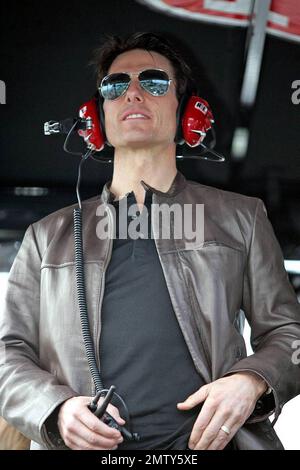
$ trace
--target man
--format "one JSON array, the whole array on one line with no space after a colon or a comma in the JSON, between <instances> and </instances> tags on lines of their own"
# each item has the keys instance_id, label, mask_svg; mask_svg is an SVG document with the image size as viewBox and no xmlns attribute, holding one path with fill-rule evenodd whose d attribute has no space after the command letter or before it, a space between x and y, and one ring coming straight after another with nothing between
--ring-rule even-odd
<instances>
[{"instance_id":1,"label":"man","mask_svg":"<svg viewBox=\"0 0 300 470\"><path fill-rule=\"evenodd\" d=\"M281 253L261 200L219 190L186 180L176 168L176 116L179 99L188 88L189 68L164 37L148 33L137 33L125 39L111 38L98 52L98 82L102 96L107 141L114 147L113 179L105 185L100 196L83 202L83 229L86 293L95 354L105 388L115 385L128 407L133 431L141 434L140 442L125 441L119 432L95 417L87 407L95 393L84 349L76 295L73 238L73 207L64 208L29 227L10 274L4 322L1 326L1 336L5 346L5 362L1 370L1 415L42 448L102 449L282 449L281 444L267 417L273 413L278 417L283 405L300 392L299 368L292 359L295 341L300 339L300 308L284 269ZM151 206L162 205L204 204L204 239L201 243L171 236L165 240L158 236L158 222L152 219ZM102 208L124 214L124 202L130 207L136 203L141 213L148 215L149 227L136 239L119 237L119 226L115 217L116 236L113 242L100 236L97 215ZM255 353L247 358L244 341L238 326L241 308L252 326L252 345ZM161 90L156 83L142 82L140 72L159 69L169 76ZM126 426L128 418L116 403L109 405L108 410L118 423ZM125 212L126 228L133 218Z\"/></svg>"}]
</instances>

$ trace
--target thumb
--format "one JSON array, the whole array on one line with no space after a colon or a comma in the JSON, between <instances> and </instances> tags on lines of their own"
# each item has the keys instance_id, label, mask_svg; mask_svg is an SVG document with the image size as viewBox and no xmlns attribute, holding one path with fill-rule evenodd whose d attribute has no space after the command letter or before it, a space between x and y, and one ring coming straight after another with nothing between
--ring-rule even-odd
<instances>
[{"instance_id":1,"label":"thumb","mask_svg":"<svg viewBox=\"0 0 300 470\"><path fill-rule=\"evenodd\" d=\"M204 385L198 390L187 398L184 402L177 403L177 407L180 409L190 409L194 407L205 400L206 399L208 395L209 389L208 385Z\"/></svg>"}]
</instances>

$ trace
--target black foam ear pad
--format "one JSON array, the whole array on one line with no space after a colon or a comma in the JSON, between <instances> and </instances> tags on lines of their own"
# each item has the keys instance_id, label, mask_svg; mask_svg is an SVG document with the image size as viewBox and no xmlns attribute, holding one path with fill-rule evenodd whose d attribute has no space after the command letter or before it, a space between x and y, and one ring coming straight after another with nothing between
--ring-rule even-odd
<instances>
[{"instance_id":1,"label":"black foam ear pad","mask_svg":"<svg viewBox=\"0 0 300 470\"><path fill-rule=\"evenodd\" d=\"M186 105L187 104L190 97L190 95L186 93L181 96L177 109L176 116L176 132L174 140L176 144L181 145L183 145L185 142L183 138L182 124L181 124L185 109Z\"/></svg>"}]
</instances>

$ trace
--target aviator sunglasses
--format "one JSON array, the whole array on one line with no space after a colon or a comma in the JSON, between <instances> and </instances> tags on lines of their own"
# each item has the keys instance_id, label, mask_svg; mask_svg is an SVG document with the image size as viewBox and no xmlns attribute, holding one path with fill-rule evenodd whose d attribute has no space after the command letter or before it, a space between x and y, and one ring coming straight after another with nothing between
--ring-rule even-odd
<instances>
[{"instance_id":1,"label":"aviator sunglasses","mask_svg":"<svg viewBox=\"0 0 300 470\"><path fill-rule=\"evenodd\" d=\"M122 72L109 74L103 78L99 87L99 90L104 99L110 100L114 100L122 96L128 89L132 80L132 76L137 76L141 87L150 94L154 96L162 96L166 94L172 81L166 72L160 69L148 69L135 73Z\"/></svg>"}]
</instances>

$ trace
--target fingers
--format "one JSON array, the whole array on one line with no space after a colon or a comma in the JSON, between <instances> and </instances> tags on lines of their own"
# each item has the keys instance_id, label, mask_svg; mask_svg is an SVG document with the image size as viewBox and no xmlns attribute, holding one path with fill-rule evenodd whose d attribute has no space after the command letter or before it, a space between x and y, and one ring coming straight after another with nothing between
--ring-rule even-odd
<instances>
[{"instance_id":1,"label":"fingers","mask_svg":"<svg viewBox=\"0 0 300 470\"><path fill-rule=\"evenodd\" d=\"M60 433L66 445L72 449L100 450L113 449L123 441L123 437L119 431L108 426L101 420L96 417L87 407L91 399L90 397L75 397L68 400L62 405L58 415L58 425ZM120 416L118 410L110 404L107 409L120 424L126 423Z\"/></svg>"},{"instance_id":2,"label":"fingers","mask_svg":"<svg viewBox=\"0 0 300 470\"><path fill-rule=\"evenodd\" d=\"M229 430L231 430L233 426L234 422L230 418L230 413L226 411L222 411L219 409L213 416L195 446L193 450L203 450L208 449L210 445L218 447L226 446L232 436L221 430L221 426L225 423Z\"/></svg>"},{"instance_id":3,"label":"fingers","mask_svg":"<svg viewBox=\"0 0 300 470\"><path fill-rule=\"evenodd\" d=\"M120 440L100 439L98 440L94 438L94 435L89 435L89 433L85 433L83 438L78 436L74 437L74 434L70 436L67 445L70 449L77 450L114 450L118 448L118 446L123 440L121 437Z\"/></svg>"},{"instance_id":4,"label":"fingers","mask_svg":"<svg viewBox=\"0 0 300 470\"><path fill-rule=\"evenodd\" d=\"M208 426L215 413L217 407L217 403L212 399L209 396L204 403L200 412L194 424L190 437L188 447L193 450L197 445Z\"/></svg>"},{"instance_id":5,"label":"fingers","mask_svg":"<svg viewBox=\"0 0 300 470\"><path fill-rule=\"evenodd\" d=\"M232 407L224 406L219 408L210 424L211 428L211 436L208 437L207 441L202 442L199 443L200 447L204 446L205 449L210 450L220 450L224 449L244 423L250 413L246 410L241 402L240 406ZM221 429L224 425L225 430ZM229 434L225 431L228 430Z\"/></svg>"},{"instance_id":6,"label":"fingers","mask_svg":"<svg viewBox=\"0 0 300 470\"><path fill-rule=\"evenodd\" d=\"M196 422L193 429L190 440L193 441L189 445L190 448L196 450L221 450L225 448L237 431L243 424L245 420L245 417L242 410L238 408L234 409L230 406L223 404L217 404L217 400L214 407L215 411L206 427L200 419L201 412L198 418L198 423ZM221 428L224 426L229 429L229 434ZM203 431L199 432L198 427ZM193 433L195 437L191 437ZM197 439L199 435L201 439Z\"/></svg>"},{"instance_id":7,"label":"fingers","mask_svg":"<svg viewBox=\"0 0 300 470\"><path fill-rule=\"evenodd\" d=\"M255 382L254 386L252 380L246 375L233 374L233 375L219 379L201 388L187 399L184 403L178 405L178 409L189 409L193 407L204 399L204 403L195 423L189 440L188 447L195 450L220 450L225 448L237 431L244 423L254 409L257 398L257 392L258 386ZM224 425L230 429L229 435L220 428Z\"/></svg>"},{"instance_id":8,"label":"fingers","mask_svg":"<svg viewBox=\"0 0 300 470\"><path fill-rule=\"evenodd\" d=\"M117 433L109 438L104 437L103 435L93 431L79 421L75 422L74 420L74 427L72 423L65 429L64 438L66 445L72 449L81 450L109 450L114 448L120 444L124 440L118 431Z\"/></svg>"},{"instance_id":9,"label":"fingers","mask_svg":"<svg viewBox=\"0 0 300 470\"><path fill-rule=\"evenodd\" d=\"M215 437L206 448L208 450L223 450L228 444L241 426L240 424L237 424L236 419L235 421L233 417L227 421L220 426L220 428ZM228 435L224 430L221 429L221 428L222 425L226 426L230 432Z\"/></svg>"},{"instance_id":10,"label":"fingers","mask_svg":"<svg viewBox=\"0 0 300 470\"><path fill-rule=\"evenodd\" d=\"M107 408L107 412L119 423L117 424L123 425L126 423L124 419L120 416L119 411L116 407L110 404L109 404Z\"/></svg>"},{"instance_id":11,"label":"fingers","mask_svg":"<svg viewBox=\"0 0 300 470\"><path fill-rule=\"evenodd\" d=\"M188 397L184 402L178 403L177 402L177 407L182 410L186 409L190 409L194 407L205 400L207 397L209 392L210 386L210 384L203 386L193 394Z\"/></svg>"},{"instance_id":12,"label":"fingers","mask_svg":"<svg viewBox=\"0 0 300 470\"><path fill-rule=\"evenodd\" d=\"M110 427L106 424L100 419L95 416L85 405L77 412L75 412L75 417L83 424L89 429L94 432L102 435L107 438L111 438L117 435L118 437L122 434L120 432ZM118 422L121 420L120 416L115 416ZM110 412L110 408L108 406L107 411ZM114 415L116 415L116 413L113 409ZM123 424L124 419L121 423Z\"/></svg>"}]
</instances>

